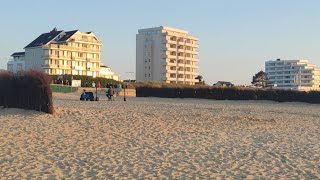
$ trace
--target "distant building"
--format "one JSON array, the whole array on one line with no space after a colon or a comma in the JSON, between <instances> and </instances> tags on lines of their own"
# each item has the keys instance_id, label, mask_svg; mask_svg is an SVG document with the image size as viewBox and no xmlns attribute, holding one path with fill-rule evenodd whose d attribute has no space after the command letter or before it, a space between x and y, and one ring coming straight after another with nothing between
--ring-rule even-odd
<instances>
[{"instance_id":1,"label":"distant building","mask_svg":"<svg viewBox=\"0 0 320 180\"><path fill-rule=\"evenodd\" d=\"M197 43L199 39L196 37L189 35L187 31L167 27L161 26L160 27L144 29L140 29L136 37L136 81L162 81L168 83L195 85L194 84L199 81L194 78L200 74L197 71L198 68L197 63L199 61L197 48L199 47Z\"/></svg>"},{"instance_id":2,"label":"distant building","mask_svg":"<svg viewBox=\"0 0 320 180\"><path fill-rule=\"evenodd\" d=\"M8 61L7 66L7 70L10 72L16 73L20 73L24 71L25 69L25 52L16 52L11 55L12 58L13 56L13 59Z\"/></svg>"},{"instance_id":3,"label":"distant building","mask_svg":"<svg viewBox=\"0 0 320 180\"><path fill-rule=\"evenodd\" d=\"M217 83L212 86L221 87L232 87L235 85L230 82L224 81L218 81Z\"/></svg>"},{"instance_id":4,"label":"distant building","mask_svg":"<svg viewBox=\"0 0 320 180\"><path fill-rule=\"evenodd\" d=\"M115 74L110 67L103 65L101 65L100 68L100 77L106 78L108 79L112 79L118 81L120 81L120 76Z\"/></svg>"},{"instance_id":5,"label":"distant building","mask_svg":"<svg viewBox=\"0 0 320 180\"><path fill-rule=\"evenodd\" d=\"M102 44L100 40L96 37L94 33L90 32L81 32L78 30L69 31L57 30L55 27L53 30L47 33L42 34L29 44L25 47L24 62L25 70L36 69L34 70L39 70L51 75L61 75L65 74L78 75L85 75L95 77L99 76L100 68L100 53ZM8 69L12 67L8 62Z\"/></svg>"},{"instance_id":6,"label":"distant building","mask_svg":"<svg viewBox=\"0 0 320 180\"><path fill-rule=\"evenodd\" d=\"M270 84L271 84L276 88L285 89L300 90L304 91L315 90L320 90L320 69L314 65L308 63L308 60L284 60L276 59L278 60L273 60L265 62L265 68L268 79Z\"/></svg>"}]
</instances>

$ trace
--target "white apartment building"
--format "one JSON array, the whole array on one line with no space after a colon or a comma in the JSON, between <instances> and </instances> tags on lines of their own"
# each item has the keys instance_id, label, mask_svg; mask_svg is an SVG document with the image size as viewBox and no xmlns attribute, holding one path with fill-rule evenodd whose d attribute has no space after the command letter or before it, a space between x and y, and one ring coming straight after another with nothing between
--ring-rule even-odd
<instances>
[{"instance_id":1,"label":"white apartment building","mask_svg":"<svg viewBox=\"0 0 320 180\"><path fill-rule=\"evenodd\" d=\"M120 76L115 74L111 68L107 66L103 65L101 65L100 68L100 77L106 78L108 79L112 79L116 81L120 81Z\"/></svg>"},{"instance_id":2,"label":"white apartment building","mask_svg":"<svg viewBox=\"0 0 320 180\"><path fill-rule=\"evenodd\" d=\"M136 36L136 81L163 81L167 83L187 84L194 85L198 80L194 78L200 74L197 71L198 67L196 62L199 62L197 48L200 46L196 43L200 40L196 37L189 35L187 31L177 29L163 26L139 30Z\"/></svg>"},{"instance_id":3,"label":"white apartment building","mask_svg":"<svg viewBox=\"0 0 320 180\"><path fill-rule=\"evenodd\" d=\"M14 58L10 60L9 60L7 64L7 71L15 73L20 73L24 71L25 69L25 52L16 52L14 53L10 56Z\"/></svg>"},{"instance_id":4,"label":"white apartment building","mask_svg":"<svg viewBox=\"0 0 320 180\"><path fill-rule=\"evenodd\" d=\"M274 85L275 87L285 89L289 89L306 91L313 90L320 90L320 69L314 65L308 63L308 60L284 60L276 59L278 60L273 60L265 62L265 67L266 73L270 83Z\"/></svg>"},{"instance_id":5,"label":"white apartment building","mask_svg":"<svg viewBox=\"0 0 320 180\"><path fill-rule=\"evenodd\" d=\"M39 70L51 75L61 75L65 74L80 75L85 75L95 77L99 76L100 68L100 62L101 48L102 44L100 40L96 37L94 33L90 32L80 32L79 30L67 31L58 31L55 27L53 30L47 33L42 34L37 38L25 47L25 54L24 58L26 70L32 69Z\"/></svg>"}]
</instances>

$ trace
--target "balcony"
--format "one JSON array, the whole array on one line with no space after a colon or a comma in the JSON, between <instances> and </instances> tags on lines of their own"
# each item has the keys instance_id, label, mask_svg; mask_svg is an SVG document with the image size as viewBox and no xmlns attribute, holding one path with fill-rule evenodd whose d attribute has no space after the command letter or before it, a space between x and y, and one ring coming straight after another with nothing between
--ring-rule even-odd
<instances>
[{"instance_id":1,"label":"balcony","mask_svg":"<svg viewBox=\"0 0 320 180\"><path fill-rule=\"evenodd\" d=\"M176 81L177 78L175 77L170 77L170 75L168 75L166 76L167 80L172 81Z\"/></svg>"},{"instance_id":2,"label":"balcony","mask_svg":"<svg viewBox=\"0 0 320 180\"><path fill-rule=\"evenodd\" d=\"M199 73L197 72L191 72L191 74L195 76L199 75Z\"/></svg>"},{"instance_id":3,"label":"balcony","mask_svg":"<svg viewBox=\"0 0 320 180\"><path fill-rule=\"evenodd\" d=\"M171 68L166 68L166 72L172 74L174 74L178 71L174 70L169 69Z\"/></svg>"},{"instance_id":4,"label":"balcony","mask_svg":"<svg viewBox=\"0 0 320 180\"><path fill-rule=\"evenodd\" d=\"M100 53L100 49L93 48L77 47L70 46L57 44L51 44L43 46L44 48L51 49L69 50L72 50L82 52L93 52Z\"/></svg>"},{"instance_id":5,"label":"balcony","mask_svg":"<svg viewBox=\"0 0 320 180\"><path fill-rule=\"evenodd\" d=\"M185 57L186 56L178 56L178 59L183 59L184 61Z\"/></svg>"},{"instance_id":6,"label":"balcony","mask_svg":"<svg viewBox=\"0 0 320 180\"><path fill-rule=\"evenodd\" d=\"M172 48L170 47L165 49L168 51L176 52L178 50L176 48Z\"/></svg>"},{"instance_id":7,"label":"balcony","mask_svg":"<svg viewBox=\"0 0 320 180\"><path fill-rule=\"evenodd\" d=\"M178 74L183 74L181 75L185 74L185 71L184 70L178 70L178 72L177 70Z\"/></svg>"},{"instance_id":8,"label":"balcony","mask_svg":"<svg viewBox=\"0 0 320 180\"><path fill-rule=\"evenodd\" d=\"M185 64L183 63L178 63L177 66L181 67L185 67Z\"/></svg>"},{"instance_id":9,"label":"balcony","mask_svg":"<svg viewBox=\"0 0 320 180\"><path fill-rule=\"evenodd\" d=\"M178 64L176 63L172 63L174 62L167 61L166 64L166 66L176 66Z\"/></svg>"},{"instance_id":10,"label":"balcony","mask_svg":"<svg viewBox=\"0 0 320 180\"><path fill-rule=\"evenodd\" d=\"M192 75L192 72L190 71L185 71L185 74Z\"/></svg>"},{"instance_id":11,"label":"balcony","mask_svg":"<svg viewBox=\"0 0 320 180\"><path fill-rule=\"evenodd\" d=\"M183 49L178 49L178 52L185 52L185 50Z\"/></svg>"},{"instance_id":12,"label":"balcony","mask_svg":"<svg viewBox=\"0 0 320 180\"><path fill-rule=\"evenodd\" d=\"M195 47L193 48L198 48L199 46L200 45L190 43L186 43L186 46Z\"/></svg>"},{"instance_id":13,"label":"balcony","mask_svg":"<svg viewBox=\"0 0 320 180\"><path fill-rule=\"evenodd\" d=\"M177 44L177 42L173 40L168 39L167 38L166 43L171 44Z\"/></svg>"},{"instance_id":14,"label":"balcony","mask_svg":"<svg viewBox=\"0 0 320 180\"><path fill-rule=\"evenodd\" d=\"M199 62L199 59L197 58L192 58L192 61L195 62Z\"/></svg>"},{"instance_id":15,"label":"balcony","mask_svg":"<svg viewBox=\"0 0 320 180\"><path fill-rule=\"evenodd\" d=\"M162 56L164 58L172 59L176 59L176 55L172 55L167 53Z\"/></svg>"}]
</instances>

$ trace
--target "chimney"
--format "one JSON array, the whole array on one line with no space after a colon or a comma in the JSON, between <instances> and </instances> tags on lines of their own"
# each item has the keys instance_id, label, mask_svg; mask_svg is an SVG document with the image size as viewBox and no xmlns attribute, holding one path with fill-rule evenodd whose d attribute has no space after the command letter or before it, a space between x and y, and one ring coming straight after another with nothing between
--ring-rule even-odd
<instances>
[{"instance_id":1,"label":"chimney","mask_svg":"<svg viewBox=\"0 0 320 180\"><path fill-rule=\"evenodd\" d=\"M55 26L51 32L56 32L57 30L57 28Z\"/></svg>"}]
</instances>

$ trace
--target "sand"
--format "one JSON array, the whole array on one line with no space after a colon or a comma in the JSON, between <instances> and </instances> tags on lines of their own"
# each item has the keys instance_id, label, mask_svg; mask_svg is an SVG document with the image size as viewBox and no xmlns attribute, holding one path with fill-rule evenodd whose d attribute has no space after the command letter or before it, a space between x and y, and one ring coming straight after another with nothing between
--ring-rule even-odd
<instances>
[{"instance_id":1,"label":"sand","mask_svg":"<svg viewBox=\"0 0 320 180\"><path fill-rule=\"evenodd\" d=\"M134 98L128 98L127 102L123 101L122 97L117 97L115 101L109 102L103 96L99 102L82 102L78 100L80 94L54 94L55 115L51 115L34 111L15 109L0 109L0 177L6 179L78 179L89 178L96 179L207 179L211 178L254 179L302 179L320 179L320 105L314 105L302 103L280 103L264 101L223 101L188 99Z\"/></svg>"}]
</instances>

